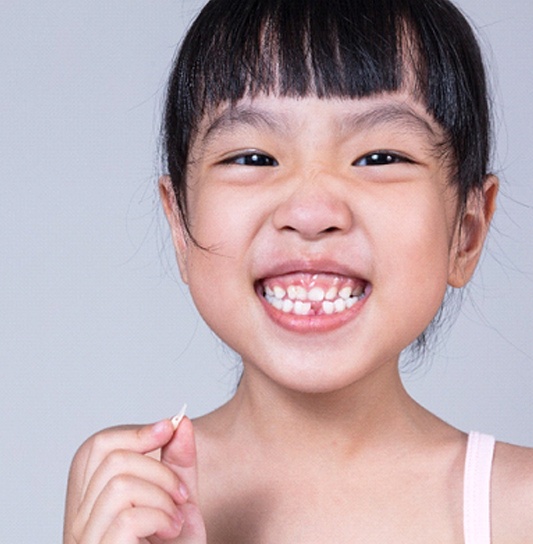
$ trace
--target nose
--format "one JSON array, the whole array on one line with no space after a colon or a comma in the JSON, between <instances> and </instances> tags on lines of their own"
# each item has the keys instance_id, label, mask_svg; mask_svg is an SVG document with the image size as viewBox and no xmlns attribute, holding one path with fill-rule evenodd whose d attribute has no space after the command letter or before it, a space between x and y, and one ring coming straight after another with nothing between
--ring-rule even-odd
<instances>
[{"instance_id":1,"label":"nose","mask_svg":"<svg viewBox=\"0 0 533 544\"><path fill-rule=\"evenodd\" d=\"M275 228L281 231L297 232L304 240L315 240L334 233L346 232L351 228L353 221L352 211L347 201L342 195L343 190L338 187L339 182L328 175L317 175L307 177L295 184L290 194L281 201L274 212L273 219Z\"/></svg>"}]
</instances>

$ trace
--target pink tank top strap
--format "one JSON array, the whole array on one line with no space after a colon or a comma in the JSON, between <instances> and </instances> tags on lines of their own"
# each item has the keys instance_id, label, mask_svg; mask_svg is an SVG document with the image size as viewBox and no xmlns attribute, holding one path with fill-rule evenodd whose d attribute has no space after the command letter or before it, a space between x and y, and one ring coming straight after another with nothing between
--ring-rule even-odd
<instances>
[{"instance_id":1,"label":"pink tank top strap","mask_svg":"<svg viewBox=\"0 0 533 544\"><path fill-rule=\"evenodd\" d=\"M491 475L494 452L495 439L491 436L475 432L470 432L468 439L464 476L464 495L463 514L464 536L465 544L491 544L491 523L490 500Z\"/></svg>"}]
</instances>

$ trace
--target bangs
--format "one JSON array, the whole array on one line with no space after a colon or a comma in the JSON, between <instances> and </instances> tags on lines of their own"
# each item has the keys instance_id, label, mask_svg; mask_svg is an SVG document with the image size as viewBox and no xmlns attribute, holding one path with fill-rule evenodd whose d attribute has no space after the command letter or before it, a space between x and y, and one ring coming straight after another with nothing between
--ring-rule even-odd
<instances>
[{"instance_id":1,"label":"bangs","mask_svg":"<svg viewBox=\"0 0 533 544\"><path fill-rule=\"evenodd\" d=\"M242 2L236 1L216 0L205 7L207 17L203 20L212 22L212 26L191 27L189 38L197 50L191 59L182 59L188 64L184 71L193 75L192 86L198 92L193 100L195 109L207 110L224 102L235 102L247 95L254 96L273 93L280 96L303 97L307 96L356 98L383 92L398 90L401 85L404 60L401 44L403 16L398 9L398 4L389 1L359 2L336 0L331 1L267 0ZM390 9L392 4L396 4L396 9Z\"/></svg>"}]
</instances>

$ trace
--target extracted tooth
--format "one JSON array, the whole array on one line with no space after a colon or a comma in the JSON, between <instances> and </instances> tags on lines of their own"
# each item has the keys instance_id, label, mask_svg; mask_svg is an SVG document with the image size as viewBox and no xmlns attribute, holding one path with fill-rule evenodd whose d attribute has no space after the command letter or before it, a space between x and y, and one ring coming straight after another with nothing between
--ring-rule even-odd
<instances>
[{"instance_id":1,"label":"extracted tooth","mask_svg":"<svg viewBox=\"0 0 533 544\"><path fill-rule=\"evenodd\" d=\"M324 300L325 294L323 289L319 287L312 287L308 294L308 299L311 301L320 302Z\"/></svg>"},{"instance_id":2,"label":"extracted tooth","mask_svg":"<svg viewBox=\"0 0 533 544\"><path fill-rule=\"evenodd\" d=\"M296 298L296 286L292 285L291 285L287 288L287 292L288 296L291 300L295 300Z\"/></svg>"},{"instance_id":3,"label":"extracted tooth","mask_svg":"<svg viewBox=\"0 0 533 544\"><path fill-rule=\"evenodd\" d=\"M344 311L346 308L346 304L345 300L344 300L340 298L336 299L334 303L335 311L339 313L340 312Z\"/></svg>"},{"instance_id":4,"label":"extracted tooth","mask_svg":"<svg viewBox=\"0 0 533 544\"><path fill-rule=\"evenodd\" d=\"M326 300L322 303L322 308L325 314L330 315L334 313L335 311L335 306L333 302Z\"/></svg>"},{"instance_id":5,"label":"extracted tooth","mask_svg":"<svg viewBox=\"0 0 533 544\"><path fill-rule=\"evenodd\" d=\"M297 315L306 315L310 312L311 308L311 303L309 302L305 302L305 303L299 300L297 300L294 305L294 313Z\"/></svg>"},{"instance_id":6,"label":"extracted tooth","mask_svg":"<svg viewBox=\"0 0 533 544\"><path fill-rule=\"evenodd\" d=\"M325 295L325 299L329 301L332 301L336 299L337 297L338 291L337 287L334 286L329 288Z\"/></svg>"},{"instance_id":7,"label":"extracted tooth","mask_svg":"<svg viewBox=\"0 0 533 544\"><path fill-rule=\"evenodd\" d=\"M293 301L289 299L285 299L283 302L282 311L285 313L291 313L294 307L294 303Z\"/></svg>"},{"instance_id":8,"label":"extracted tooth","mask_svg":"<svg viewBox=\"0 0 533 544\"><path fill-rule=\"evenodd\" d=\"M171 422L174 430L175 432L178 428L185 415L187 407L187 404L184 404L182 408L178 414L171 419Z\"/></svg>"},{"instance_id":9,"label":"extracted tooth","mask_svg":"<svg viewBox=\"0 0 533 544\"><path fill-rule=\"evenodd\" d=\"M350 297L352 293L352 288L348 286L346 286L339 291L339 297L344 300L348 300Z\"/></svg>"},{"instance_id":10,"label":"extracted tooth","mask_svg":"<svg viewBox=\"0 0 533 544\"><path fill-rule=\"evenodd\" d=\"M308 300L308 295L307 291L304 287L300 286L295 286L296 292L296 299L302 301Z\"/></svg>"},{"instance_id":11,"label":"extracted tooth","mask_svg":"<svg viewBox=\"0 0 533 544\"><path fill-rule=\"evenodd\" d=\"M276 298L281 300L282 299L285 297L286 293L285 289L279 286L275 286L273 287L274 295Z\"/></svg>"}]
</instances>

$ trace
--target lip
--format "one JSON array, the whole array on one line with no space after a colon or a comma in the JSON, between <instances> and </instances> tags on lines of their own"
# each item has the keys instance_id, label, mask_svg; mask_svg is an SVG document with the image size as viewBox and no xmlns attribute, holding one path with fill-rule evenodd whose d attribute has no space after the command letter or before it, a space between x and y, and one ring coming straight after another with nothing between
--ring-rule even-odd
<instances>
[{"instance_id":1,"label":"lip","mask_svg":"<svg viewBox=\"0 0 533 544\"><path fill-rule=\"evenodd\" d=\"M265 267L257 277L259 282L264 281L269 278L291 274L301 273L312 274L329 274L343 276L350 278L354 278L368 282L364 275L359 271L350 266L338 262L333 260L313 260L289 260Z\"/></svg>"},{"instance_id":2,"label":"lip","mask_svg":"<svg viewBox=\"0 0 533 544\"><path fill-rule=\"evenodd\" d=\"M297 261L293 260L283 262L267 268L255 282L255 291L266 313L274 323L290 331L302 334L322 333L332 331L340 328L357 317L364 307L371 294L372 288L371 283L360 273L356 271L351 267L331 260L311 261ZM327 315L306 315L302 316L284 312L275 308L267 302L263 294L263 283L273 278L287 276L293 274L321 274L334 275L365 282L365 297L356 303L352 307L341 312Z\"/></svg>"}]
</instances>

